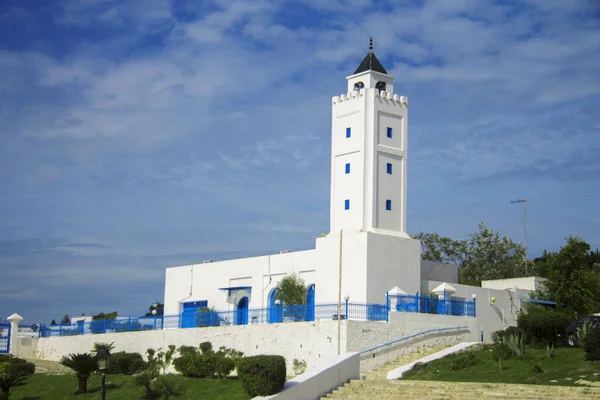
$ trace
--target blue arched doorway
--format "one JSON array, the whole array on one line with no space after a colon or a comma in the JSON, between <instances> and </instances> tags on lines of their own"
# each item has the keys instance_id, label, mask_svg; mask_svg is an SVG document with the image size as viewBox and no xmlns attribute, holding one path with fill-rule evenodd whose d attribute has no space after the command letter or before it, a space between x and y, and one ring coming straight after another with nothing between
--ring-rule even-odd
<instances>
[{"instance_id":1,"label":"blue arched doorway","mask_svg":"<svg viewBox=\"0 0 600 400\"><path fill-rule=\"evenodd\" d=\"M280 322L282 321L281 314L281 309L280 311L281 306L277 306L276 303L276 296L277 290L276 288L271 291L269 298L268 323L275 323Z\"/></svg>"},{"instance_id":2,"label":"blue arched doorway","mask_svg":"<svg viewBox=\"0 0 600 400\"><path fill-rule=\"evenodd\" d=\"M237 306L236 321L236 325L243 325L248 324L248 297L245 296L240 299Z\"/></svg>"},{"instance_id":3,"label":"blue arched doorway","mask_svg":"<svg viewBox=\"0 0 600 400\"><path fill-rule=\"evenodd\" d=\"M307 290L306 301L307 306L306 311L306 321L314 321L315 317L315 286L313 283L312 285L308 286Z\"/></svg>"}]
</instances>

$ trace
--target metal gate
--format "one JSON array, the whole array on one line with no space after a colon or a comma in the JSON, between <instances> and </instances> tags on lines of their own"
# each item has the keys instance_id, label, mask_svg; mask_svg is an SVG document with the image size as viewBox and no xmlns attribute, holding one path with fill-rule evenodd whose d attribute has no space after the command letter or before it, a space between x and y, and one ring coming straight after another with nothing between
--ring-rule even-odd
<instances>
[{"instance_id":1,"label":"metal gate","mask_svg":"<svg viewBox=\"0 0 600 400\"><path fill-rule=\"evenodd\" d=\"M0 323L0 354L4 354L9 353L10 347L11 324L7 323Z\"/></svg>"}]
</instances>

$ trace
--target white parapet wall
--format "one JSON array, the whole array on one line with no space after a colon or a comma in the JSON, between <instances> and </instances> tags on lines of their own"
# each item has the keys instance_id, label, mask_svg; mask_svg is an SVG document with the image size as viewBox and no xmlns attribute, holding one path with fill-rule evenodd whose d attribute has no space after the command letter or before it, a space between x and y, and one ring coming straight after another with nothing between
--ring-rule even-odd
<instances>
[{"instance_id":1,"label":"white parapet wall","mask_svg":"<svg viewBox=\"0 0 600 400\"><path fill-rule=\"evenodd\" d=\"M76 336L39 338L34 356L40 359L57 361L70 353L90 352L96 342L114 343L115 351L137 352L145 356L146 349L167 349L170 344L178 347L183 345L196 346L205 341L210 341L215 349L224 346L241 351L246 355L273 354L282 355L286 359L288 370L290 370L294 359L304 360L309 368L319 363L322 358L337 355L337 321L316 321L312 322L297 322L273 324L257 324L200 328L179 329L83 335ZM346 337L346 324L343 320L340 326L342 353L346 351L345 347Z\"/></svg>"},{"instance_id":2,"label":"white parapet wall","mask_svg":"<svg viewBox=\"0 0 600 400\"><path fill-rule=\"evenodd\" d=\"M252 400L317 400L324 396L329 392L351 380L360 378L360 361L358 353L347 353L324 360L317 366L287 382L286 383L282 392L271 396L263 397L256 397Z\"/></svg>"},{"instance_id":3,"label":"white parapet wall","mask_svg":"<svg viewBox=\"0 0 600 400\"><path fill-rule=\"evenodd\" d=\"M306 362L309 369L321 363L323 359L338 355L338 322L333 320L323 320L311 322L297 322L270 324L253 324L245 325L129 332L41 338L31 341L31 347L26 351L35 358L57 361L70 353L90 352L96 342L110 343L114 341L115 351L137 352L145 356L147 349L167 349L170 344L179 347L183 345L196 346L205 341L210 341L215 349L224 346L241 351L248 356L263 354L274 354L283 356L286 360L288 371L291 371L294 359ZM401 351L413 351L417 346L428 347L445 344L450 345L460 335L461 340L470 340L477 335L477 319L470 317L460 317L441 315L391 312L389 322L343 320L340 324L340 355L349 352L360 352L428 329L453 327L467 325L470 330L429 338Z\"/></svg>"}]
</instances>

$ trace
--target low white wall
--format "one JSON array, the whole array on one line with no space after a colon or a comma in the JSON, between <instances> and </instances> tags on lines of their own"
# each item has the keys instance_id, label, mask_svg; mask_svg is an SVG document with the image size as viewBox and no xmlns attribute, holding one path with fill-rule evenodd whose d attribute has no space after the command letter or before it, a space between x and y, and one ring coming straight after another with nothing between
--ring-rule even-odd
<instances>
[{"instance_id":1,"label":"low white wall","mask_svg":"<svg viewBox=\"0 0 600 400\"><path fill-rule=\"evenodd\" d=\"M417 351L421 351L426 348L438 348L452 346L466 341L470 334L469 329L455 329L447 331L429 333L397 343L361 355L360 369L364 372L370 371L388 363L395 361L398 357L411 354Z\"/></svg>"},{"instance_id":2,"label":"low white wall","mask_svg":"<svg viewBox=\"0 0 600 400\"><path fill-rule=\"evenodd\" d=\"M318 364L323 358L337 355L337 321L322 321L284 323L274 324L262 324L181 329L168 329L164 330L82 335L78 336L40 338L37 343L36 358L57 361L69 353L90 352L95 342L114 343L116 351L138 352L144 356L148 348L157 349L161 348L166 349L170 345L183 345L198 346L201 342L210 341L215 350L222 346L233 348L249 356L261 354L276 354L285 357L289 372L295 358L306 362L309 368ZM341 353L345 352L346 332L345 320L341 322Z\"/></svg>"},{"instance_id":3,"label":"low white wall","mask_svg":"<svg viewBox=\"0 0 600 400\"><path fill-rule=\"evenodd\" d=\"M476 287L452 283L452 286L457 289L454 297L464 298L470 300L473 294L477 296L476 300L477 332L483 329L484 337L484 342L491 342L491 336L492 332L516 325L517 320L517 316L521 309L521 298L525 296L529 296L530 291L518 289L508 290L504 290ZM443 282L436 281L423 281L422 292L429 292ZM469 341L480 341L478 337L473 336ZM473 322L474 318L470 317L466 319ZM465 318L463 317L453 317L456 318Z\"/></svg>"},{"instance_id":4,"label":"low white wall","mask_svg":"<svg viewBox=\"0 0 600 400\"><path fill-rule=\"evenodd\" d=\"M324 396L329 392L351 380L360 378L360 362L358 353L348 353L323 361L320 365L293 379L285 383L283 392L267 397L256 397L252 400L266 399L289 400L317 400Z\"/></svg>"},{"instance_id":5,"label":"low white wall","mask_svg":"<svg viewBox=\"0 0 600 400\"><path fill-rule=\"evenodd\" d=\"M38 338L26 337L18 337L16 340L16 346L14 347L15 351L14 355L20 358L34 358L37 347Z\"/></svg>"}]
</instances>

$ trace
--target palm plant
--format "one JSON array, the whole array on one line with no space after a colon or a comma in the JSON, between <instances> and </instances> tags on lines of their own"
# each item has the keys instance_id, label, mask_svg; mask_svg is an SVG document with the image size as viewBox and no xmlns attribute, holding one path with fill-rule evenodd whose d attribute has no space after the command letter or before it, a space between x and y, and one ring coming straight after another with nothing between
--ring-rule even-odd
<instances>
[{"instance_id":1,"label":"palm plant","mask_svg":"<svg viewBox=\"0 0 600 400\"><path fill-rule=\"evenodd\" d=\"M10 365L7 361L3 363L0 363L0 400L4 400L9 398L9 394L10 388L24 383L26 376L18 372L14 372L10 367Z\"/></svg>"},{"instance_id":2,"label":"palm plant","mask_svg":"<svg viewBox=\"0 0 600 400\"><path fill-rule=\"evenodd\" d=\"M95 345L91 351L94 355L95 354L101 349L105 349L110 352L111 352L114 350L115 346L114 347L114 342L108 343L97 342L93 344Z\"/></svg>"},{"instance_id":3,"label":"palm plant","mask_svg":"<svg viewBox=\"0 0 600 400\"><path fill-rule=\"evenodd\" d=\"M78 388L77 393L87 393L87 382L90 375L97 370L97 360L93 355L86 353L79 353L77 354L71 354L67 357L63 357L60 363L65 366L75 371L78 379Z\"/></svg>"}]
</instances>

